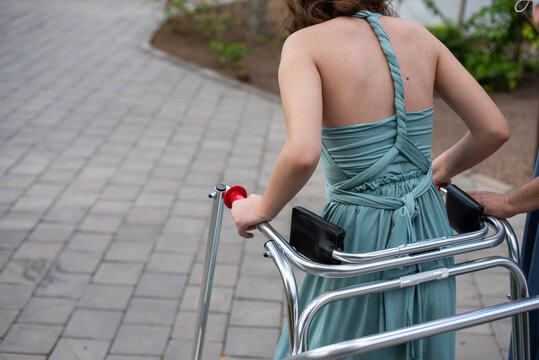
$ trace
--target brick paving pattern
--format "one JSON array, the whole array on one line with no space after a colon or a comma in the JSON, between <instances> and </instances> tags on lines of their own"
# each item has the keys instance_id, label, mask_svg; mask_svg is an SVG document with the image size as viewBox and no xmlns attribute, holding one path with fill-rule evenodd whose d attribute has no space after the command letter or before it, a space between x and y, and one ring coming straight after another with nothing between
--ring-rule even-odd
<instances>
[{"instance_id":1,"label":"brick paving pattern","mask_svg":"<svg viewBox=\"0 0 539 360\"><path fill-rule=\"evenodd\" d=\"M190 359L193 345L205 241L211 203L207 197L215 183L242 184L250 191L262 191L284 139L285 128L279 100L272 96L167 57L144 46L162 18L157 5L149 0L50 0L45 3L28 0L2 0L0 7L0 360L167 360ZM229 215L225 213L203 359L271 359L283 319L282 286L272 263L262 257L264 239L259 236L248 242L236 236ZM505 359L511 321L501 321L457 332L458 359ZM459 312L504 301L508 275L501 270L459 277ZM293 202L320 211L324 200L324 178L319 171ZM485 178L465 175L456 180L465 188L505 189ZM272 224L286 235L290 206ZM490 254L504 254L504 248L486 252ZM522 217L514 222L521 231Z\"/></svg>"}]
</instances>

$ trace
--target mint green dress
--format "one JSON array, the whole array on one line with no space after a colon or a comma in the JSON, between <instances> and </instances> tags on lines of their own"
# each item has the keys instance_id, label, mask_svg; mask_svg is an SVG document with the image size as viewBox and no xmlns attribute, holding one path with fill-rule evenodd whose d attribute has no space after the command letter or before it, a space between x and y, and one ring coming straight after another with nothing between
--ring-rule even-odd
<instances>
[{"instance_id":1,"label":"mint green dress","mask_svg":"<svg viewBox=\"0 0 539 360\"><path fill-rule=\"evenodd\" d=\"M430 153L431 149L433 108L406 114L402 80L397 61L386 34L377 19L381 15L362 11L353 16L367 19L375 32L386 55L394 83L396 115L374 123L326 128L322 130L322 156L320 162L326 176L328 201L323 210L322 216L346 230L344 252L363 253L451 234L444 204L432 180ZM373 294L335 302L324 307L314 319L309 331L309 349L407 326L455 314L456 302L454 277L407 288ZM342 279L335 279L306 275L299 293L301 311L315 296L332 289L397 277L453 264L452 258L445 259ZM399 360L410 359L436 360L455 359L455 333L448 333L348 358L365 359ZM284 329L273 359L289 357L288 330Z\"/></svg>"}]
</instances>

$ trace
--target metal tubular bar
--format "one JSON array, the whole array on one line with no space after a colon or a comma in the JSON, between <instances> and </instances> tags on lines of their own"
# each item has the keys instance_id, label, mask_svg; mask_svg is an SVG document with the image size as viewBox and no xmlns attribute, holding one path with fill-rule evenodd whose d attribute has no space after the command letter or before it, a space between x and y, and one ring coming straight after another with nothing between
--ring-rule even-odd
<instances>
[{"instance_id":1,"label":"metal tubular bar","mask_svg":"<svg viewBox=\"0 0 539 360\"><path fill-rule=\"evenodd\" d=\"M298 322L299 312L299 300L296 280L292 269L286 259L281 253L276 245L271 241L266 242L265 247L269 252L277 267L281 276L285 289L287 303L287 307L289 336L289 341L290 353L295 346L295 335L297 331L296 326Z\"/></svg>"},{"instance_id":2,"label":"metal tubular bar","mask_svg":"<svg viewBox=\"0 0 539 360\"><path fill-rule=\"evenodd\" d=\"M383 333L337 343L289 357L288 360L312 360L317 359L334 360L408 342L443 333L457 330L497 320L539 308L539 296L534 296L536 297L513 301L454 316L428 322Z\"/></svg>"},{"instance_id":3,"label":"metal tubular bar","mask_svg":"<svg viewBox=\"0 0 539 360\"><path fill-rule=\"evenodd\" d=\"M518 264L520 263L519 254L520 254L518 240L513 228L507 220L501 218L501 222L505 230L506 235L506 239L509 250L509 254L511 258Z\"/></svg>"},{"instance_id":4,"label":"metal tubular bar","mask_svg":"<svg viewBox=\"0 0 539 360\"><path fill-rule=\"evenodd\" d=\"M502 225L498 219L492 218L485 219L495 227L496 233L480 241L464 243L428 252L411 255L406 255L398 258L384 259L364 264L327 265L314 262L297 253L280 234L267 223L262 223L258 225L258 229L270 240L274 240L285 256L299 269L311 274L319 276L340 278L345 277L362 274L369 272L385 270L391 268L413 264L437 259L496 246L503 242L505 233Z\"/></svg>"},{"instance_id":5,"label":"metal tubular bar","mask_svg":"<svg viewBox=\"0 0 539 360\"><path fill-rule=\"evenodd\" d=\"M529 337L519 331L522 328L527 328L529 319L528 313L514 317L512 320L513 324L512 339L513 346L512 347L513 359L519 359L523 357L528 360L530 353ZM521 263L519 258L520 254L518 240L513 228L507 220L503 219L501 221L506 233L506 241L508 246L509 256L517 263ZM511 290L511 299L514 300L515 296L516 286L514 278L511 278L510 282Z\"/></svg>"},{"instance_id":6,"label":"metal tubular bar","mask_svg":"<svg viewBox=\"0 0 539 360\"><path fill-rule=\"evenodd\" d=\"M518 265L513 260L502 257L491 257L453 265L446 268L442 268L402 277L397 279L365 284L329 291L312 300L302 313L299 319L295 342L296 346L292 354L302 353L308 349L308 335L310 324L320 309L331 302L353 297L400 288L416 285L424 282L443 279L489 268L501 266L507 268L516 280L518 299L528 297L528 291L525 277ZM529 332L526 324L520 323L518 330L526 338ZM514 344L520 344L520 339Z\"/></svg>"},{"instance_id":7,"label":"metal tubular bar","mask_svg":"<svg viewBox=\"0 0 539 360\"><path fill-rule=\"evenodd\" d=\"M405 244L395 247L367 253L356 254L346 253L335 249L332 253L332 257L338 260L350 263L361 263L386 258L402 256L404 255L433 250L452 245L479 239L487 235L488 231L488 225L484 224L483 228L477 231L468 233L425 240L409 244Z\"/></svg>"},{"instance_id":8,"label":"metal tubular bar","mask_svg":"<svg viewBox=\"0 0 539 360\"><path fill-rule=\"evenodd\" d=\"M206 248L206 252L199 307L199 315L196 328L195 345L193 352L193 359L196 360L200 359L202 355L202 348L204 340L210 302L214 271L219 238L222 221L223 205L223 195L227 188L224 184L217 184L209 197L213 199L213 203L207 242Z\"/></svg>"}]
</instances>

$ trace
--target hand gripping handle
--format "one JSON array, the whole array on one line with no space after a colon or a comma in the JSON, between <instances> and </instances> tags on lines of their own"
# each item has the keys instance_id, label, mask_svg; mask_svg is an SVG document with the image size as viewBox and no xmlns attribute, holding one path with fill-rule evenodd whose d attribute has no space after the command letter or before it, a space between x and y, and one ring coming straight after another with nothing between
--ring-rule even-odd
<instances>
[{"instance_id":1,"label":"hand gripping handle","mask_svg":"<svg viewBox=\"0 0 539 360\"><path fill-rule=\"evenodd\" d=\"M234 201L243 199L247 197L247 193L245 189L243 187L239 186L234 186L230 188L229 188L224 195L223 200L225 205L229 208L231 208Z\"/></svg>"}]
</instances>

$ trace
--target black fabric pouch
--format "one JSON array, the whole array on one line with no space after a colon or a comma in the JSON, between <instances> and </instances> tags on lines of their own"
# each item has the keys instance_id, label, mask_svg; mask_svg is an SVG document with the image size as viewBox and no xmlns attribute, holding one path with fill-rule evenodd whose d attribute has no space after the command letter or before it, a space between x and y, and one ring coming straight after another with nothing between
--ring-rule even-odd
<instances>
[{"instance_id":1,"label":"black fabric pouch","mask_svg":"<svg viewBox=\"0 0 539 360\"><path fill-rule=\"evenodd\" d=\"M345 234L345 230L324 219L318 215L302 207L296 206L292 211L290 238L290 244L299 252L308 258L316 262L326 264L341 264L341 262L332 258L331 254L334 249L342 250Z\"/></svg>"},{"instance_id":2,"label":"black fabric pouch","mask_svg":"<svg viewBox=\"0 0 539 360\"><path fill-rule=\"evenodd\" d=\"M459 233L473 232L481 229L482 218L484 209L481 205L465 192L455 185L450 185L446 186L447 191L446 198L446 208L449 222L451 227Z\"/></svg>"}]
</instances>

